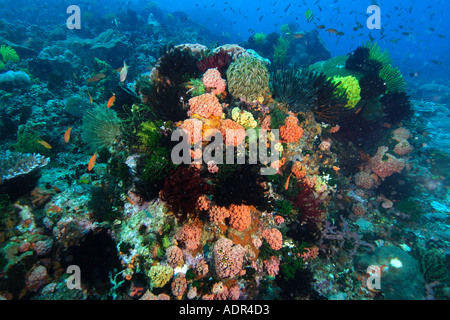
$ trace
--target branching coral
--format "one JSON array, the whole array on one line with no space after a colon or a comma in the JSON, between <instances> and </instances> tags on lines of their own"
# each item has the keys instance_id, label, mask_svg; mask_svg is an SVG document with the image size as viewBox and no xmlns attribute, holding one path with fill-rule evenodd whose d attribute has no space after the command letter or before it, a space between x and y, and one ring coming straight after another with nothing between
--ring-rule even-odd
<instances>
[{"instance_id":1,"label":"branching coral","mask_svg":"<svg viewBox=\"0 0 450 320\"><path fill-rule=\"evenodd\" d=\"M14 178L18 176L27 174L37 169L45 166L49 163L49 159L41 155L37 154L33 154L14 152L8 150L1 154L0 155L0 184L7 180Z\"/></svg>"},{"instance_id":2,"label":"branching coral","mask_svg":"<svg viewBox=\"0 0 450 320\"><path fill-rule=\"evenodd\" d=\"M291 44L289 39L283 37L279 37L277 40L277 44L274 50L274 54L273 59L275 64L282 65L286 62L288 56L288 52Z\"/></svg>"}]
</instances>

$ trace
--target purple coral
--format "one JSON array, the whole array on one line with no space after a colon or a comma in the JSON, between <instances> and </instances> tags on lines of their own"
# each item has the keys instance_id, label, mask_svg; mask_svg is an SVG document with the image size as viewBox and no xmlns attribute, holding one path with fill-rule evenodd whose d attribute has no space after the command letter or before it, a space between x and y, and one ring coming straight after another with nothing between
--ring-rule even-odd
<instances>
[{"instance_id":1,"label":"purple coral","mask_svg":"<svg viewBox=\"0 0 450 320\"><path fill-rule=\"evenodd\" d=\"M225 238L221 238L217 240L214 246L214 256L216 273L219 278L223 278L232 277L238 274L242 269L245 249L240 245L234 245L232 240Z\"/></svg>"}]
</instances>

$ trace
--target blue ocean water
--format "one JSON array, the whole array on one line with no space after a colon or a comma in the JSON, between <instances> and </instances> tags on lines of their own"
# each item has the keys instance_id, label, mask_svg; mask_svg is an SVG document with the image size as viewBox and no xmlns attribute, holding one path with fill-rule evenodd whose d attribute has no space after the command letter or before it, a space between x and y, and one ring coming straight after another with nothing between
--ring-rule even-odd
<instances>
[{"instance_id":1,"label":"blue ocean water","mask_svg":"<svg viewBox=\"0 0 450 320\"><path fill-rule=\"evenodd\" d=\"M83 300L94 299L127 300L299 300L449 300L450 129L450 48L445 28L450 5L447 1L241 0L211 1L146 0L0 1L0 299ZM189 163L174 161L175 135L182 128L192 134L200 124L200 163L190 163L199 157L195 137L182 147ZM270 162L250 163L251 144L263 138L267 129L272 146ZM240 143L244 141L242 151L231 148L231 164L221 158L205 158L207 147L215 146L214 156ZM206 129L221 133L221 142L214 146ZM230 141L225 130L234 130L236 142ZM261 169L275 170L266 176Z\"/></svg>"}]
</instances>

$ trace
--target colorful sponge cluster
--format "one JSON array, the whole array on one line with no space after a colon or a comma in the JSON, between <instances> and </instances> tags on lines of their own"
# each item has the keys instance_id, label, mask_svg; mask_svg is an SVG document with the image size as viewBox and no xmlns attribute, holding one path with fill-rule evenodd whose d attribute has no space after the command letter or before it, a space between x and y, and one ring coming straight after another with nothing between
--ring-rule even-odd
<instances>
[{"instance_id":1,"label":"colorful sponge cluster","mask_svg":"<svg viewBox=\"0 0 450 320\"><path fill-rule=\"evenodd\" d=\"M281 232L277 229L275 228L271 228L269 229L265 229L262 234L262 236L267 242L273 250L280 250L282 246L282 241L283 241Z\"/></svg>"},{"instance_id":2,"label":"colorful sponge cluster","mask_svg":"<svg viewBox=\"0 0 450 320\"><path fill-rule=\"evenodd\" d=\"M236 146L241 144L244 140L246 136L245 128L243 126L236 122L230 119L226 119L221 122L221 125L220 130L225 144L228 146Z\"/></svg>"},{"instance_id":3,"label":"colorful sponge cluster","mask_svg":"<svg viewBox=\"0 0 450 320\"><path fill-rule=\"evenodd\" d=\"M188 112L189 117L195 114L205 118L209 118L213 116L220 117L222 114L222 106L217 98L214 94L210 93L206 93L192 98L188 101L190 108Z\"/></svg>"},{"instance_id":4,"label":"colorful sponge cluster","mask_svg":"<svg viewBox=\"0 0 450 320\"><path fill-rule=\"evenodd\" d=\"M280 127L280 136L283 142L292 143L294 143L298 141L303 135L304 130L298 125L298 120L295 116L290 116L286 118L285 123L284 125Z\"/></svg>"},{"instance_id":5,"label":"colorful sponge cluster","mask_svg":"<svg viewBox=\"0 0 450 320\"><path fill-rule=\"evenodd\" d=\"M226 89L226 82L225 80L221 78L221 74L219 70L216 68L210 68L204 73L203 78L203 83L206 89L214 89L210 92L214 95L216 95L224 93Z\"/></svg>"}]
</instances>

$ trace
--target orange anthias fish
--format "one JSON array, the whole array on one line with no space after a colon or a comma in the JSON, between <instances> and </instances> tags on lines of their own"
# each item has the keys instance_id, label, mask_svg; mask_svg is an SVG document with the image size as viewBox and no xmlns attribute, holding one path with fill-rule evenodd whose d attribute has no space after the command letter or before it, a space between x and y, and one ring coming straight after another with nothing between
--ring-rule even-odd
<instances>
[{"instance_id":1,"label":"orange anthias fish","mask_svg":"<svg viewBox=\"0 0 450 320\"><path fill-rule=\"evenodd\" d=\"M129 66L127 66L125 59L124 61L124 65L120 72L120 82L124 82L127 76Z\"/></svg>"},{"instance_id":2,"label":"orange anthias fish","mask_svg":"<svg viewBox=\"0 0 450 320\"><path fill-rule=\"evenodd\" d=\"M102 73L99 73L97 74L92 77L88 79L88 83L93 82L99 81L100 80L106 77L106 75Z\"/></svg>"},{"instance_id":3,"label":"orange anthias fish","mask_svg":"<svg viewBox=\"0 0 450 320\"><path fill-rule=\"evenodd\" d=\"M292 173L290 174L289 175L286 181L285 186L285 190L287 190L289 186L290 176L291 178Z\"/></svg>"},{"instance_id":4,"label":"orange anthias fish","mask_svg":"<svg viewBox=\"0 0 450 320\"><path fill-rule=\"evenodd\" d=\"M114 92L113 94L109 100L108 100L107 104L107 108L109 108L114 105L115 101L116 98Z\"/></svg>"},{"instance_id":5,"label":"orange anthias fish","mask_svg":"<svg viewBox=\"0 0 450 320\"><path fill-rule=\"evenodd\" d=\"M97 152L95 152L93 156L90 159L88 163L88 171L91 171L95 164L95 163L97 156Z\"/></svg>"},{"instance_id":6,"label":"orange anthias fish","mask_svg":"<svg viewBox=\"0 0 450 320\"><path fill-rule=\"evenodd\" d=\"M64 139L65 143L68 143L70 139L70 135L72 127L69 127L66 131L64 135Z\"/></svg>"},{"instance_id":7,"label":"orange anthias fish","mask_svg":"<svg viewBox=\"0 0 450 320\"><path fill-rule=\"evenodd\" d=\"M326 29L326 31L330 33L335 33L335 34L339 32L337 30L333 28Z\"/></svg>"},{"instance_id":8,"label":"orange anthias fish","mask_svg":"<svg viewBox=\"0 0 450 320\"><path fill-rule=\"evenodd\" d=\"M136 203L128 196L126 196L126 198L131 205L134 205Z\"/></svg>"},{"instance_id":9,"label":"orange anthias fish","mask_svg":"<svg viewBox=\"0 0 450 320\"><path fill-rule=\"evenodd\" d=\"M88 91L89 99L90 103L93 103L93 99L89 92Z\"/></svg>"},{"instance_id":10,"label":"orange anthias fish","mask_svg":"<svg viewBox=\"0 0 450 320\"><path fill-rule=\"evenodd\" d=\"M42 140L37 140L36 142L40 144L46 148L49 149L53 148L52 147L50 144Z\"/></svg>"},{"instance_id":11,"label":"orange anthias fish","mask_svg":"<svg viewBox=\"0 0 450 320\"><path fill-rule=\"evenodd\" d=\"M316 27L319 29L325 29L325 25L320 25Z\"/></svg>"}]
</instances>

